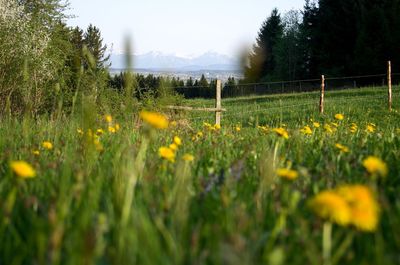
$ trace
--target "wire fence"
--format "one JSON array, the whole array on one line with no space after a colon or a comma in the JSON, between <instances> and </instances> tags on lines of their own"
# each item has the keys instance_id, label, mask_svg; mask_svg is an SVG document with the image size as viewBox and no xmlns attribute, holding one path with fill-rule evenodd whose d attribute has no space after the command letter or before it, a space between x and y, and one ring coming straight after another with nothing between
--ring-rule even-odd
<instances>
[{"instance_id":1,"label":"wire fence","mask_svg":"<svg viewBox=\"0 0 400 265\"><path fill-rule=\"evenodd\" d=\"M254 95L288 94L293 93L312 92L319 91L321 86L321 79L310 79L306 80L283 81L277 82L251 83L231 85L225 85L222 91L223 98L232 97L240 97ZM325 77L325 91L359 88L366 87L381 87L387 85L387 74L378 74L376 75L350 76L346 77ZM400 84L400 74L392 74L392 81L393 85Z\"/></svg>"},{"instance_id":2,"label":"wire fence","mask_svg":"<svg viewBox=\"0 0 400 265\"><path fill-rule=\"evenodd\" d=\"M318 113L321 87L321 79L310 79L304 80L252 83L244 83L232 85L225 85L222 89L222 107L228 111L222 113L222 118L231 121L229 122L242 121L253 116L273 115L277 113L291 115L290 112L299 112ZM387 74L376 74L370 75L339 77L325 76L325 103L328 108L340 108L345 106L349 108L361 102L361 106L375 106L386 107L388 102ZM214 113L189 113L185 112L183 117L190 121L208 121L213 120ZM391 79L393 86L393 97L400 97L400 91L397 86L400 84L400 73L395 73L391 75ZM213 101L203 101L203 105L197 101L191 102L198 107L211 107ZM189 89L189 87L181 88L182 89Z\"/></svg>"},{"instance_id":3,"label":"wire fence","mask_svg":"<svg viewBox=\"0 0 400 265\"><path fill-rule=\"evenodd\" d=\"M297 93L320 91L321 81L320 77L315 79L293 80L287 81L265 82L251 83L225 84L222 89L222 98L231 98L251 96ZM367 87L381 87L387 85L387 74L374 74L370 75L364 75L340 77L335 77L325 76L325 87L326 91L358 88ZM171 87L168 89L174 89L177 93L182 95L187 98L213 98L214 96L215 84L213 83L209 86L195 86ZM394 86L400 84L400 73L392 73L392 82Z\"/></svg>"}]
</instances>

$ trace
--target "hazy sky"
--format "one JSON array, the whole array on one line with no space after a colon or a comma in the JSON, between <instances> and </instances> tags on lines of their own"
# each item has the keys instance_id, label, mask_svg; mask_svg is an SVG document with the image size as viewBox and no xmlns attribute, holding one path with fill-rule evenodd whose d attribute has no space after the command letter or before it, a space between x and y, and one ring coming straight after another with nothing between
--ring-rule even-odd
<instances>
[{"instance_id":1,"label":"hazy sky","mask_svg":"<svg viewBox=\"0 0 400 265\"><path fill-rule=\"evenodd\" d=\"M254 42L261 24L276 6L281 12L302 8L305 0L161 0L69 0L71 7L70 13L77 17L68 21L69 25L85 28L92 23L100 28L105 42L110 46L113 45L113 52L119 52L123 51L124 36L131 35L134 53L140 54L152 51L183 55L193 55L211 51L234 56L242 49Z\"/></svg>"}]
</instances>

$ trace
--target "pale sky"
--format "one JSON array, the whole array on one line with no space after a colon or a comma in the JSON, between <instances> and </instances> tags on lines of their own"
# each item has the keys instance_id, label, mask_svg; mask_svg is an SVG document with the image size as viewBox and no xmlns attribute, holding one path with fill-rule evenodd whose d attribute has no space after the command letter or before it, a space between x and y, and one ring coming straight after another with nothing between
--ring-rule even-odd
<instances>
[{"instance_id":1,"label":"pale sky","mask_svg":"<svg viewBox=\"0 0 400 265\"><path fill-rule=\"evenodd\" d=\"M70 0L70 13L77 17L69 20L68 24L72 26L78 26L84 29L91 23L100 28L104 40L109 46L113 46L113 53L123 52L124 36L130 35L133 43L133 50L135 54L142 54L152 51L189 56L201 54L208 51L213 51L231 56L235 56L246 47L250 46L254 42L261 24L269 15L274 7L278 8L281 13L294 9L302 9L305 0L174 0Z\"/></svg>"}]
</instances>

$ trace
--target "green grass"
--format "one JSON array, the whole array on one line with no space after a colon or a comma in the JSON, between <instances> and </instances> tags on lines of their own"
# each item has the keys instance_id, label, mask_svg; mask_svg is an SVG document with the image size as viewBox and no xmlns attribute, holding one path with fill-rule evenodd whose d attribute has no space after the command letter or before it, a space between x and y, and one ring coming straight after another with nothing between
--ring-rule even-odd
<instances>
[{"instance_id":1,"label":"green grass","mask_svg":"<svg viewBox=\"0 0 400 265\"><path fill-rule=\"evenodd\" d=\"M177 121L177 126L161 131L151 130L142 125L136 114L114 114L114 122L121 124L121 130L114 134L107 131L108 125L94 109L84 109L80 115L50 119L45 117L36 120L3 118L0 128L0 264L263 264L322 264L322 234L323 222L307 206L308 201L321 191L345 184L372 185L382 210L378 227L373 233L362 232L352 227L333 226L333 258L350 235L354 236L336 264L400 264L400 200L397 194L400 187L400 115L400 94L396 86L394 90L394 112L388 113L384 88L370 88L326 93L325 115L318 114L318 93L291 94L231 99L224 99L222 104L227 110L222 119L222 130L210 131L203 127L203 122L213 122L213 114L191 113L169 113L170 118ZM388 165L389 173L386 178L373 182L361 163L369 154L379 157ZM12 160L25 160L37 170L37 177L29 180L18 179L8 165ZM158 157L158 147L169 145L176 134L182 138L183 144L178 150L175 164ZM276 177L275 170L281 167L291 167L299 172L300 177L291 183ZM102 128L106 131L99 139L104 150L100 153L90 137L77 133L78 127L84 131ZM275 133L262 131L257 125L273 127L286 126L290 136L287 140L278 137ZM299 131L303 126L312 124L310 118L320 123L311 136L305 136ZM184 104L194 106L213 106L213 100L187 100ZM338 130L331 134L325 132L322 125L338 122ZM341 153L334 147L337 142L349 147L350 153ZM376 123L377 130L371 134L364 131L368 123ZM54 144L53 150L45 150L40 146L46 139ZM195 156L194 162L185 162L182 158L186 152ZM332 116L337 113L344 113L345 120L337 122ZM355 135L348 130L353 121L359 126ZM203 137L192 140L198 131L203 131ZM40 150L40 156L33 155L32 150ZM242 129L236 132L237 124Z\"/></svg>"}]
</instances>

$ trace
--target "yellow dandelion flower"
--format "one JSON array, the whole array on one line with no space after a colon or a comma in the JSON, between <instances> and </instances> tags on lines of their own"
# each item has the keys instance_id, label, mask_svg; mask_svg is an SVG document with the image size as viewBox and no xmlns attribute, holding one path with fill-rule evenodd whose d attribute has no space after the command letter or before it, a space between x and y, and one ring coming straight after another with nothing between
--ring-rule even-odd
<instances>
[{"instance_id":1,"label":"yellow dandelion flower","mask_svg":"<svg viewBox=\"0 0 400 265\"><path fill-rule=\"evenodd\" d=\"M120 129L121 128L119 123L116 123L114 127L115 127L116 131L119 131Z\"/></svg>"},{"instance_id":2,"label":"yellow dandelion flower","mask_svg":"<svg viewBox=\"0 0 400 265\"><path fill-rule=\"evenodd\" d=\"M40 151L38 150L33 150L32 153L33 155L38 156L40 155Z\"/></svg>"},{"instance_id":3,"label":"yellow dandelion flower","mask_svg":"<svg viewBox=\"0 0 400 265\"><path fill-rule=\"evenodd\" d=\"M299 175L297 171L284 168L281 168L277 170L276 173L279 177L288 180L294 180L298 178L298 174Z\"/></svg>"},{"instance_id":4,"label":"yellow dandelion flower","mask_svg":"<svg viewBox=\"0 0 400 265\"><path fill-rule=\"evenodd\" d=\"M280 137L285 138L283 139L287 139L289 138L289 134L288 134L287 130L281 127L279 128L274 128L273 131Z\"/></svg>"},{"instance_id":5,"label":"yellow dandelion flower","mask_svg":"<svg viewBox=\"0 0 400 265\"><path fill-rule=\"evenodd\" d=\"M214 127L215 130L220 130L221 129L221 125L217 124L215 124Z\"/></svg>"},{"instance_id":6,"label":"yellow dandelion flower","mask_svg":"<svg viewBox=\"0 0 400 265\"><path fill-rule=\"evenodd\" d=\"M171 162L175 162L175 152L171 149L168 147L160 147L159 150L159 156L162 158L167 160Z\"/></svg>"},{"instance_id":7,"label":"yellow dandelion flower","mask_svg":"<svg viewBox=\"0 0 400 265\"><path fill-rule=\"evenodd\" d=\"M269 129L267 126L257 126L258 130L259 129L264 133L268 133Z\"/></svg>"},{"instance_id":8,"label":"yellow dandelion flower","mask_svg":"<svg viewBox=\"0 0 400 265\"><path fill-rule=\"evenodd\" d=\"M104 134L104 130L102 129L97 129L97 132L96 130L97 135L101 135Z\"/></svg>"},{"instance_id":9,"label":"yellow dandelion flower","mask_svg":"<svg viewBox=\"0 0 400 265\"><path fill-rule=\"evenodd\" d=\"M203 125L206 129L211 130L215 128L209 123L207 122L204 122Z\"/></svg>"},{"instance_id":10,"label":"yellow dandelion flower","mask_svg":"<svg viewBox=\"0 0 400 265\"><path fill-rule=\"evenodd\" d=\"M111 123L113 120L112 116L108 114L104 116L104 120L108 123Z\"/></svg>"},{"instance_id":11,"label":"yellow dandelion flower","mask_svg":"<svg viewBox=\"0 0 400 265\"><path fill-rule=\"evenodd\" d=\"M49 150L53 149L53 144L52 143L48 141L44 141L42 144L42 147L45 149Z\"/></svg>"},{"instance_id":12,"label":"yellow dandelion flower","mask_svg":"<svg viewBox=\"0 0 400 265\"><path fill-rule=\"evenodd\" d=\"M362 163L363 165L370 174L375 175L379 175L383 177L385 177L388 173L388 169L386 163L379 158L374 156L369 156L365 159L364 159Z\"/></svg>"},{"instance_id":13,"label":"yellow dandelion flower","mask_svg":"<svg viewBox=\"0 0 400 265\"><path fill-rule=\"evenodd\" d=\"M235 128L236 132L240 132L241 131L241 127L240 126L236 126Z\"/></svg>"},{"instance_id":14,"label":"yellow dandelion flower","mask_svg":"<svg viewBox=\"0 0 400 265\"><path fill-rule=\"evenodd\" d=\"M200 131L198 132L197 132L196 136L200 138L202 138L204 134L202 134L204 133Z\"/></svg>"},{"instance_id":15,"label":"yellow dandelion flower","mask_svg":"<svg viewBox=\"0 0 400 265\"><path fill-rule=\"evenodd\" d=\"M334 114L336 115L334 116L336 120L339 120L340 121L344 119L344 115L339 113L338 114Z\"/></svg>"},{"instance_id":16,"label":"yellow dandelion flower","mask_svg":"<svg viewBox=\"0 0 400 265\"><path fill-rule=\"evenodd\" d=\"M308 126L304 126L300 131L302 134L307 135L312 135L312 133L313 133L311 128Z\"/></svg>"},{"instance_id":17,"label":"yellow dandelion flower","mask_svg":"<svg viewBox=\"0 0 400 265\"><path fill-rule=\"evenodd\" d=\"M178 150L178 145L174 143L173 143L169 145L169 148L175 152Z\"/></svg>"},{"instance_id":18,"label":"yellow dandelion flower","mask_svg":"<svg viewBox=\"0 0 400 265\"><path fill-rule=\"evenodd\" d=\"M323 191L315 196L309 203L310 208L314 211L315 214L322 218L338 224L344 226L348 225L351 220L351 210L348 204L344 198L335 192L331 190L326 190L328 191Z\"/></svg>"},{"instance_id":19,"label":"yellow dandelion flower","mask_svg":"<svg viewBox=\"0 0 400 265\"><path fill-rule=\"evenodd\" d=\"M357 132L358 128L357 124L353 123L352 123L350 127L350 132L354 134L355 133Z\"/></svg>"},{"instance_id":20,"label":"yellow dandelion flower","mask_svg":"<svg viewBox=\"0 0 400 265\"><path fill-rule=\"evenodd\" d=\"M318 122L313 122L313 126L316 128L319 128L320 127L320 123Z\"/></svg>"},{"instance_id":21,"label":"yellow dandelion flower","mask_svg":"<svg viewBox=\"0 0 400 265\"><path fill-rule=\"evenodd\" d=\"M194 156L190 154L185 154L182 158L184 161L191 162L194 160Z\"/></svg>"},{"instance_id":22,"label":"yellow dandelion flower","mask_svg":"<svg viewBox=\"0 0 400 265\"><path fill-rule=\"evenodd\" d=\"M31 165L24 161L12 161L10 164L10 166L13 171L17 176L25 179L28 178L34 178L36 175L36 173L34 169Z\"/></svg>"},{"instance_id":23,"label":"yellow dandelion flower","mask_svg":"<svg viewBox=\"0 0 400 265\"><path fill-rule=\"evenodd\" d=\"M325 124L324 127L325 132L330 134L334 133L334 130L336 130L329 125L330 124Z\"/></svg>"},{"instance_id":24,"label":"yellow dandelion flower","mask_svg":"<svg viewBox=\"0 0 400 265\"><path fill-rule=\"evenodd\" d=\"M155 112L141 111L140 114L141 119L151 126L157 129L164 129L168 128L169 123L168 120L165 115L158 113Z\"/></svg>"},{"instance_id":25,"label":"yellow dandelion flower","mask_svg":"<svg viewBox=\"0 0 400 265\"><path fill-rule=\"evenodd\" d=\"M366 132L371 133L375 132L376 130L376 125L372 123L368 123L366 127Z\"/></svg>"},{"instance_id":26,"label":"yellow dandelion flower","mask_svg":"<svg viewBox=\"0 0 400 265\"><path fill-rule=\"evenodd\" d=\"M108 131L111 133L116 133L116 131L117 131L115 127L111 126L108 126Z\"/></svg>"},{"instance_id":27,"label":"yellow dandelion flower","mask_svg":"<svg viewBox=\"0 0 400 265\"><path fill-rule=\"evenodd\" d=\"M181 146L182 145L182 141L180 137L176 136L175 136L173 140L173 141L177 146Z\"/></svg>"},{"instance_id":28,"label":"yellow dandelion flower","mask_svg":"<svg viewBox=\"0 0 400 265\"><path fill-rule=\"evenodd\" d=\"M353 185L349 186L342 186L337 189L338 194L342 196L346 200L350 207L351 215L351 224L355 226L358 230L370 232L375 231L378 225L379 221L379 213L380 211L379 206L372 192L368 187L360 185Z\"/></svg>"},{"instance_id":29,"label":"yellow dandelion flower","mask_svg":"<svg viewBox=\"0 0 400 265\"><path fill-rule=\"evenodd\" d=\"M340 151L344 153L348 153L349 152L349 148L339 143L338 142L335 146L336 148L340 150Z\"/></svg>"}]
</instances>

